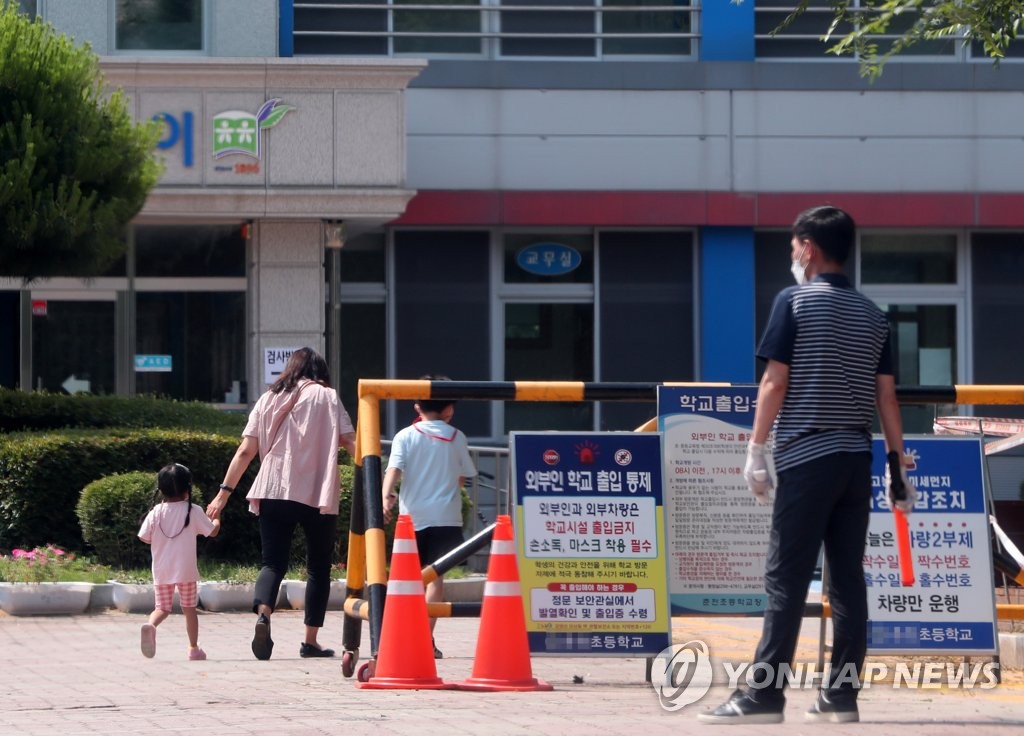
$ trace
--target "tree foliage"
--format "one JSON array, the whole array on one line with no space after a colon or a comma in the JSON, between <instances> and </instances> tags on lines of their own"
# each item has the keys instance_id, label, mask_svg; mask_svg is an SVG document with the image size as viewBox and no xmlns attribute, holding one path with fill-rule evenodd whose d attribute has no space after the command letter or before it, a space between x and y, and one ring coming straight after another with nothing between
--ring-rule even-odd
<instances>
[{"instance_id":1,"label":"tree foliage","mask_svg":"<svg viewBox=\"0 0 1024 736\"><path fill-rule=\"evenodd\" d=\"M123 232L126 224L139 212L162 170L153 153L160 132L154 124L137 125L131 120L125 96L119 91L107 94L97 56L86 46L80 46L45 23L20 14L16 3L0 2L0 274L29 280L56 275L96 275L124 253Z\"/></svg>"},{"instance_id":2,"label":"tree foliage","mask_svg":"<svg viewBox=\"0 0 1024 736\"><path fill-rule=\"evenodd\" d=\"M1007 48L1018 37L1024 12L1024 0L859 0L828 0L833 15L822 39L829 44L828 53L839 55L850 54L858 57L862 75L874 79L880 75L886 62L891 58L922 42L949 39L958 40L965 45L980 44L985 54L996 62L1005 56ZM798 0L793 11L773 33L779 33L807 11L811 0ZM881 42L879 36L891 36Z\"/></svg>"}]
</instances>

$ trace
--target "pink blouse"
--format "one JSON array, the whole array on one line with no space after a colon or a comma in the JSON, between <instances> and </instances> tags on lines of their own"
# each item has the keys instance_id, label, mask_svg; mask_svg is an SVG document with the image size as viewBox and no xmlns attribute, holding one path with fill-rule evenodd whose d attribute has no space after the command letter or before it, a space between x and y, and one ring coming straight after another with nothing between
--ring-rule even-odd
<instances>
[{"instance_id":1,"label":"pink blouse","mask_svg":"<svg viewBox=\"0 0 1024 736\"><path fill-rule=\"evenodd\" d=\"M277 499L294 501L318 508L322 514L339 514L338 448L340 435L355 432L351 420L335 390L309 380L302 381L290 392L273 393L268 391L259 398L249 416L243 435L257 439L261 463L257 476L247 496L252 514L258 514L260 499Z\"/></svg>"}]
</instances>

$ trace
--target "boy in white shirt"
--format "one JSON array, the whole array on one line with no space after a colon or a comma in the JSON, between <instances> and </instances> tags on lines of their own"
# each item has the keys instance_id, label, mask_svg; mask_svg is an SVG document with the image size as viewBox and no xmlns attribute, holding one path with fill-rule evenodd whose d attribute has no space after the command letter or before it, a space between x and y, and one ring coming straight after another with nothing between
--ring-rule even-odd
<instances>
[{"instance_id":1,"label":"boy in white shirt","mask_svg":"<svg viewBox=\"0 0 1024 736\"><path fill-rule=\"evenodd\" d=\"M477 475L468 450L468 442L464 433L450 425L454 410L454 401L439 399L419 400L414 406L419 416L412 425L401 430L394 437L382 486L384 519L389 524L397 501L400 513L411 515L415 531L417 548L422 566L434 562L463 543L461 487L465 478ZM444 579L440 576L426 586L425 596L427 603L443 601ZM435 646L435 659L444 656ZM400 495L395 492L399 481L401 485ZM437 619L430 619L431 632ZM444 380L428 376L427 380Z\"/></svg>"}]
</instances>

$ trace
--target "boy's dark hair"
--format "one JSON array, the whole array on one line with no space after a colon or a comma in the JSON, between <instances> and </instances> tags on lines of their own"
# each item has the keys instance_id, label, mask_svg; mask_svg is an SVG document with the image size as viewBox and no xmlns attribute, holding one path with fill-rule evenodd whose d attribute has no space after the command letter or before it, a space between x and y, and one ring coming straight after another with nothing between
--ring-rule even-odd
<instances>
[{"instance_id":1,"label":"boy's dark hair","mask_svg":"<svg viewBox=\"0 0 1024 736\"><path fill-rule=\"evenodd\" d=\"M856 226L849 214L838 208L826 205L811 208L799 214L793 224L791 234L800 239L809 238L820 248L828 259L841 265L845 264L854 245L856 233Z\"/></svg>"},{"instance_id":2,"label":"boy's dark hair","mask_svg":"<svg viewBox=\"0 0 1024 736\"><path fill-rule=\"evenodd\" d=\"M327 387L331 387L329 367L326 360L311 347L303 347L294 352L279 377L270 387L270 392L292 391L300 380L309 379L317 382Z\"/></svg>"},{"instance_id":3,"label":"boy's dark hair","mask_svg":"<svg viewBox=\"0 0 1024 736\"><path fill-rule=\"evenodd\" d=\"M449 406L454 406L457 401L450 399L421 399L416 402L419 406L420 410L424 412L431 412L440 413ZM452 380L446 376L442 375L427 374L420 377L420 380L439 381L447 381Z\"/></svg>"}]
</instances>

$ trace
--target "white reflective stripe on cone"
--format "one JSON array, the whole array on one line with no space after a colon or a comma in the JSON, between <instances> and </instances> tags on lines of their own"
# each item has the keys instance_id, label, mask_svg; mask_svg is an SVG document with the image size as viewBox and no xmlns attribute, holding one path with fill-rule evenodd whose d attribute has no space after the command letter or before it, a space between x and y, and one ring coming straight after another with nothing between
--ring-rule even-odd
<instances>
[{"instance_id":1,"label":"white reflective stripe on cone","mask_svg":"<svg viewBox=\"0 0 1024 736\"><path fill-rule=\"evenodd\" d=\"M387 587L387 595L424 595L425 589L422 580L417 581L389 580Z\"/></svg>"},{"instance_id":2,"label":"white reflective stripe on cone","mask_svg":"<svg viewBox=\"0 0 1024 736\"><path fill-rule=\"evenodd\" d=\"M515 541L511 540L493 540L491 548L491 554L507 554L511 555L516 553Z\"/></svg>"},{"instance_id":3,"label":"white reflective stripe on cone","mask_svg":"<svg viewBox=\"0 0 1024 736\"><path fill-rule=\"evenodd\" d=\"M418 552L415 540L413 539L406 539L394 539L393 553L409 553Z\"/></svg>"},{"instance_id":4,"label":"white reflective stripe on cone","mask_svg":"<svg viewBox=\"0 0 1024 736\"><path fill-rule=\"evenodd\" d=\"M518 581L514 582L493 582L487 581L484 587L484 596L510 596L519 597L521 593L520 584Z\"/></svg>"}]
</instances>

